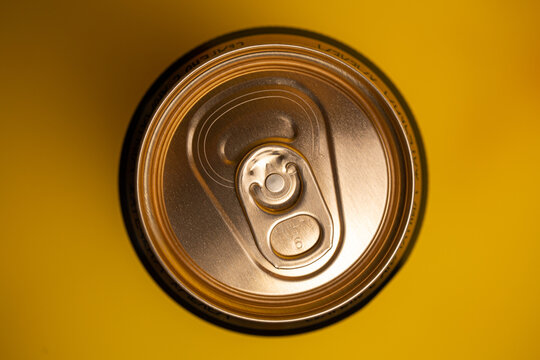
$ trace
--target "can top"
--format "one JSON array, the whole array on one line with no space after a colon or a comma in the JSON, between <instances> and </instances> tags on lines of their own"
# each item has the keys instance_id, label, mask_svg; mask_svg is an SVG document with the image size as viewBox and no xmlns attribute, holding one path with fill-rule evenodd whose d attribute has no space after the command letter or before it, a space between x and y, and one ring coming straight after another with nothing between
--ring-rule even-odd
<instances>
[{"instance_id":1,"label":"can top","mask_svg":"<svg viewBox=\"0 0 540 360\"><path fill-rule=\"evenodd\" d=\"M410 112L399 94L384 75L359 54L332 40L311 33L282 29L261 29L229 35L199 48L172 66L143 101L135 116L132 134L126 141L124 158L126 177L124 208L134 244L149 269L168 292L188 307L222 324L248 329L270 330L301 329L333 318L366 299L378 289L410 248L425 199L425 165L420 139Z\"/></svg>"}]
</instances>

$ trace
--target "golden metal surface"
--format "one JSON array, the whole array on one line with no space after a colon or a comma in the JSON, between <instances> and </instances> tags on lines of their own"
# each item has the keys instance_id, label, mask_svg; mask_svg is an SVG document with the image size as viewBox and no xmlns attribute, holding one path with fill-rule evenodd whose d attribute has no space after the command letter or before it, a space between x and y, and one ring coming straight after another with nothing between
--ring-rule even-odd
<instances>
[{"instance_id":1,"label":"golden metal surface","mask_svg":"<svg viewBox=\"0 0 540 360\"><path fill-rule=\"evenodd\" d=\"M296 151L285 146L272 143L268 143L258 147L248 154L239 167L237 175L237 190L239 199L247 218L256 244L260 253L277 269L269 269L264 259L261 265L277 275L288 277L305 276L321 268L330 258L321 259L332 247L336 247L339 239L334 231L334 223L312 170L305 159ZM272 174L284 180L283 189L275 193L267 189L265 184ZM304 253L318 242L320 233L323 233L317 248L299 259L297 255ZM305 229L304 221L311 221L311 230ZM290 243L301 244L297 247L290 248ZM272 122L273 118L269 117L267 121Z\"/></svg>"},{"instance_id":2,"label":"golden metal surface","mask_svg":"<svg viewBox=\"0 0 540 360\"><path fill-rule=\"evenodd\" d=\"M287 219L276 224L272 229L269 236L272 249L279 256L286 258L293 258L304 254L312 249L319 241L321 233L321 229L319 223L312 217L308 215L297 215Z\"/></svg>"},{"instance_id":3,"label":"golden metal surface","mask_svg":"<svg viewBox=\"0 0 540 360\"><path fill-rule=\"evenodd\" d=\"M137 202L145 233L158 260L170 277L193 297L228 316L272 328L294 326L304 319L315 319L367 296L377 288L376 283L403 255L414 227L423 184L416 139L402 106L389 86L360 59L323 41L295 34L256 34L243 37L216 46L187 62L184 74L160 102L144 133L137 164Z\"/></svg>"}]
</instances>

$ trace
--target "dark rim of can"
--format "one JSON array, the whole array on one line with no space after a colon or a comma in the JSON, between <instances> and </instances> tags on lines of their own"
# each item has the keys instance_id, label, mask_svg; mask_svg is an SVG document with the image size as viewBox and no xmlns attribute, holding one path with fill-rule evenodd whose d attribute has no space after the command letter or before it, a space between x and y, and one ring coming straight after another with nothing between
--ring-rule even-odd
<instances>
[{"instance_id":1,"label":"dark rim of can","mask_svg":"<svg viewBox=\"0 0 540 360\"><path fill-rule=\"evenodd\" d=\"M305 30L276 27L267 27L244 30L221 36L198 47L183 56L168 68L154 83L145 95L134 114L125 138L120 162L119 183L120 197L124 221L132 243L141 261L153 278L166 293L191 312L213 323L232 330L253 334L274 335L290 334L308 331L334 323L352 314L371 300L397 272L412 250L422 223L427 196L427 175L426 158L420 134L413 116L404 99L392 82L371 62L355 50L331 38ZM394 107L398 106L406 120L405 124L414 142L414 173L420 186L414 189L414 198L411 202L414 219L398 249L394 249L400 255L393 257L370 286L368 291L363 292L341 305L319 315L275 326L234 315L220 310L195 296L178 283L163 266L155 251L144 227L138 200L137 177L142 142L153 115L174 86L188 74L204 63L204 59L192 65L194 59L199 59L210 50L221 44L247 37L265 34L292 35L319 41L328 47L328 53L344 62L349 61L343 55L351 56L371 72L363 75L374 81L381 81L392 96L391 102L395 102Z\"/></svg>"}]
</instances>

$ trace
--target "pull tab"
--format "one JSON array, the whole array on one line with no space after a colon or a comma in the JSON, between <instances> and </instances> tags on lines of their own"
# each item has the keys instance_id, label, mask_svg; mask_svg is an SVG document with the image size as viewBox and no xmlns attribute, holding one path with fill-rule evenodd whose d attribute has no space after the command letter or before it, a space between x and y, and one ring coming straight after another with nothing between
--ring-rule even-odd
<instances>
[{"instance_id":1,"label":"pull tab","mask_svg":"<svg viewBox=\"0 0 540 360\"><path fill-rule=\"evenodd\" d=\"M276 212L289 209L297 201L301 191L301 181L295 164L289 163L284 166L280 164L284 157L277 156L266 159L266 166L265 173L269 173L266 178L262 187L258 182L254 181L250 187L250 193L259 206L264 210L268 212Z\"/></svg>"},{"instance_id":2,"label":"pull tab","mask_svg":"<svg viewBox=\"0 0 540 360\"><path fill-rule=\"evenodd\" d=\"M243 207L259 250L266 259L277 269L292 269L305 266L316 261L332 247L333 230L331 217L314 175L305 158L294 149L277 144L266 144L251 151L240 164L237 172L236 183L238 196Z\"/></svg>"}]
</instances>

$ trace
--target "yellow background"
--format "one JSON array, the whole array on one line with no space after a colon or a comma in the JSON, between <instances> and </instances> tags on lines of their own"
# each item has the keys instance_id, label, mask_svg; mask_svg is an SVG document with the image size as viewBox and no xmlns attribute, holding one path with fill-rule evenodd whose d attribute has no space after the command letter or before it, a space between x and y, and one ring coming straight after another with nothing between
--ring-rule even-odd
<instances>
[{"instance_id":1,"label":"yellow background","mask_svg":"<svg viewBox=\"0 0 540 360\"><path fill-rule=\"evenodd\" d=\"M0 359L158 358L329 359L350 356L362 358L540 358L540 244L540 169L540 7L533 1L453 1L449 2L333 1L235 1L101 2L28 2L3 0L0 6L0 219L1 223L0 276ZM124 228L118 199L117 174L122 141L133 111L152 81L175 59L198 44L229 31L264 25L294 26L317 31L348 43L376 63L397 85L413 109L425 142L429 168L429 199L424 225L413 253L401 271L373 301L356 314L332 326L306 334L274 338L251 336L224 330L195 317L176 304L154 283L135 255Z\"/></svg>"}]
</instances>

